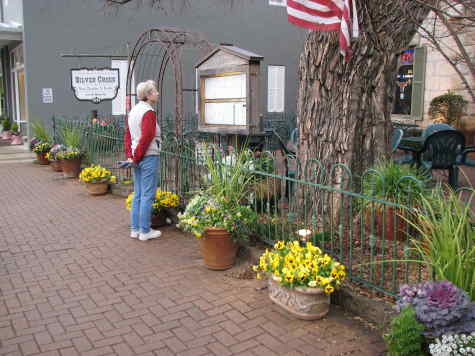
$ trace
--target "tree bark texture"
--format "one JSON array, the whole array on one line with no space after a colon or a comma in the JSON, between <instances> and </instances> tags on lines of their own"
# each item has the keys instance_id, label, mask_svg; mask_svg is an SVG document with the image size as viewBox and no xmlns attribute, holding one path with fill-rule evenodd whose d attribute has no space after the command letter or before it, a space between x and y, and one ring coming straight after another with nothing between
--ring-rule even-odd
<instances>
[{"instance_id":1,"label":"tree bark texture","mask_svg":"<svg viewBox=\"0 0 475 356\"><path fill-rule=\"evenodd\" d=\"M349 167L355 178L373 164L377 158L387 152L391 109L396 70L396 52L407 47L419 24L405 20L404 12L410 11L422 23L429 10L414 1L400 0L394 1L366 0L357 2L360 27L360 37L352 42L353 55L347 63L339 52L337 32L330 33L313 31L308 34L300 60L299 71L300 84L297 107L300 136L299 154L301 167L300 176L310 175L305 168L311 158L319 160L327 170L335 163L343 163ZM343 184L342 171L340 170L326 183L338 188L349 188Z\"/></svg>"}]
</instances>

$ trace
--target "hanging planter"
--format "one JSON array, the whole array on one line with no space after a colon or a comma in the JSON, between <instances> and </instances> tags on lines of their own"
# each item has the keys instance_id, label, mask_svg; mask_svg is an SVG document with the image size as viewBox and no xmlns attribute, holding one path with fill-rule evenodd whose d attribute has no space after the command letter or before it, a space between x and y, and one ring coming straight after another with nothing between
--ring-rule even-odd
<instances>
[{"instance_id":1,"label":"hanging planter","mask_svg":"<svg viewBox=\"0 0 475 356\"><path fill-rule=\"evenodd\" d=\"M232 240L229 232L222 228L211 228L206 228L204 235L200 240L200 250L206 267L212 270L225 270L231 268L235 263L238 247L238 245Z\"/></svg>"}]
</instances>

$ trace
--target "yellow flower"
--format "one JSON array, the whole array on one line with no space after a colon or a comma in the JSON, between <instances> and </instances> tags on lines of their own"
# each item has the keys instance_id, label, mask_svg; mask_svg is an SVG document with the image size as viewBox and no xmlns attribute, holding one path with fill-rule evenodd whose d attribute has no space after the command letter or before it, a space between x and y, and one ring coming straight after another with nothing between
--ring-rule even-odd
<instances>
[{"instance_id":1,"label":"yellow flower","mask_svg":"<svg viewBox=\"0 0 475 356\"><path fill-rule=\"evenodd\" d=\"M334 292L334 287L330 285L327 285L324 290L325 293L329 294L333 292Z\"/></svg>"},{"instance_id":2,"label":"yellow flower","mask_svg":"<svg viewBox=\"0 0 475 356\"><path fill-rule=\"evenodd\" d=\"M257 272L259 270L259 266L255 265L252 266L253 271Z\"/></svg>"},{"instance_id":3,"label":"yellow flower","mask_svg":"<svg viewBox=\"0 0 475 356\"><path fill-rule=\"evenodd\" d=\"M256 279L261 279L261 277L262 279L261 274L258 273L256 276Z\"/></svg>"},{"instance_id":4,"label":"yellow flower","mask_svg":"<svg viewBox=\"0 0 475 356\"><path fill-rule=\"evenodd\" d=\"M340 271L339 273L338 271L338 278L342 280L343 279L345 278L346 274L344 271Z\"/></svg>"},{"instance_id":5,"label":"yellow flower","mask_svg":"<svg viewBox=\"0 0 475 356\"><path fill-rule=\"evenodd\" d=\"M311 280L308 284L308 286L313 288L317 287L317 283L314 279L312 282Z\"/></svg>"},{"instance_id":6,"label":"yellow flower","mask_svg":"<svg viewBox=\"0 0 475 356\"><path fill-rule=\"evenodd\" d=\"M285 247L285 243L282 241L278 241L274 246L274 247L276 250L280 250L284 248Z\"/></svg>"},{"instance_id":7,"label":"yellow flower","mask_svg":"<svg viewBox=\"0 0 475 356\"><path fill-rule=\"evenodd\" d=\"M196 232L195 235L197 238L201 238L202 237L202 233Z\"/></svg>"}]
</instances>

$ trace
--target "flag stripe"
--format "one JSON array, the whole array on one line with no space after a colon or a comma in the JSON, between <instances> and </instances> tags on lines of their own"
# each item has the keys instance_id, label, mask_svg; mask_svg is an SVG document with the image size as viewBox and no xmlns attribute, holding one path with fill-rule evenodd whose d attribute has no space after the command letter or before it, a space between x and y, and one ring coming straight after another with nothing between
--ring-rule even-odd
<instances>
[{"instance_id":1,"label":"flag stripe","mask_svg":"<svg viewBox=\"0 0 475 356\"><path fill-rule=\"evenodd\" d=\"M339 31L339 39L340 51L348 61L351 55L351 37L358 37L359 30L355 2L357 0L287 0L287 5L288 21L298 26L314 30L327 31Z\"/></svg>"},{"instance_id":2,"label":"flag stripe","mask_svg":"<svg viewBox=\"0 0 475 356\"><path fill-rule=\"evenodd\" d=\"M328 17L326 18L338 16L337 15L333 10L328 9L328 7L320 7L318 10L316 6L314 7L309 7L309 4L305 4L307 0L288 0L288 9L292 9L300 11L308 14L313 16L322 17Z\"/></svg>"},{"instance_id":3,"label":"flag stripe","mask_svg":"<svg viewBox=\"0 0 475 356\"><path fill-rule=\"evenodd\" d=\"M336 24L334 23L340 24L341 20L336 16L328 17L329 18L323 17L317 17L304 12L297 9L292 8L288 8L288 15L293 17L300 18L305 21L319 23L326 25L327 24Z\"/></svg>"}]
</instances>

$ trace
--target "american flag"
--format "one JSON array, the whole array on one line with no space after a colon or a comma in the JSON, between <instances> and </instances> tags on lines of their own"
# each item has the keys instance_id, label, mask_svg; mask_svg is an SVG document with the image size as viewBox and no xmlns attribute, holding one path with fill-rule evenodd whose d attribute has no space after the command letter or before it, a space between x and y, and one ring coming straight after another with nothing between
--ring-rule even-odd
<instances>
[{"instance_id":1,"label":"american flag","mask_svg":"<svg viewBox=\"0 0 475 356\"><path fill-rule=\"evenodd\" d=\"M348 60L351 56L351 38L355 38L359 36L358 20L356 9L355 0L287 0L287 10L289 22L308 29L323 31L339 31L339 36L340 52Z\"/></svg>"}]
</instances>

